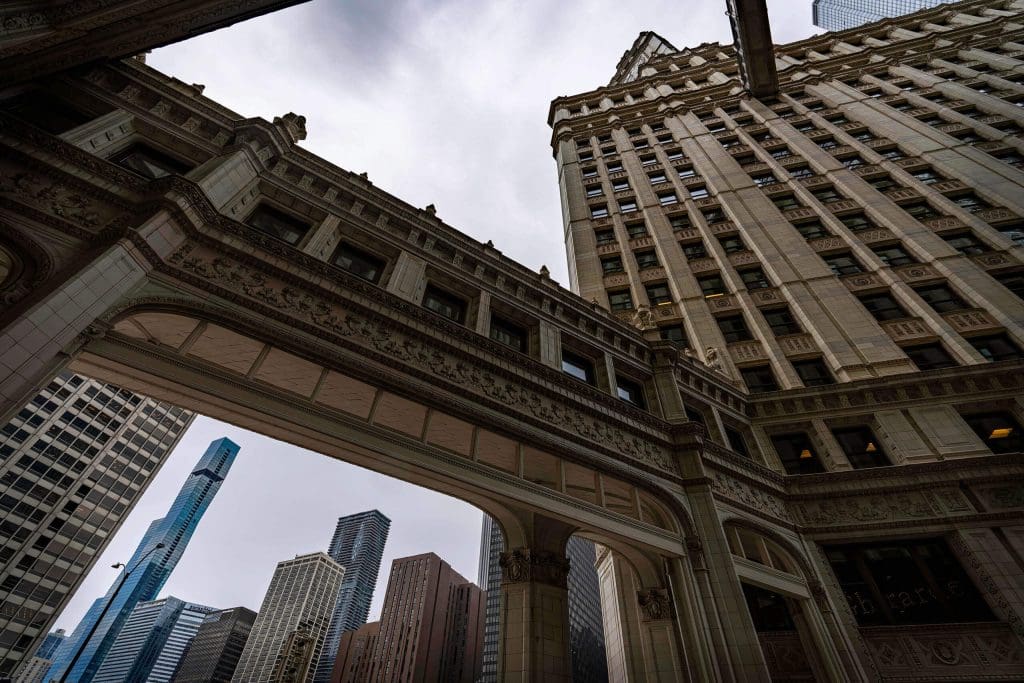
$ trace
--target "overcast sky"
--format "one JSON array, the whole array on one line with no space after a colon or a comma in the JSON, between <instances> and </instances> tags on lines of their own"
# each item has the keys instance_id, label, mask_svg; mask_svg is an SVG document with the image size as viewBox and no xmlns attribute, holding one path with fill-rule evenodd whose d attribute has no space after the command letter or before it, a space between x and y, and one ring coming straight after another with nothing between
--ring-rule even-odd
<instances>
[{"instance_id":1,"label":"overcast sky","mask_svg":"<svg viewBox=\"0 0 1024 683\"><path fill-rule=\"evenodd\" d=\"M482 241L490 240L507 255L534 269L546 264L556 280L568 287L556 178L546 118L551 99L606 85L619 58L642 30L654 30L680 48L710 41L731 41L724 0L506 2L383 0L316 0L153 52L146 63L185 82L205 84L205 95L246 116L274 117L292 111L307 117L308 138L301 145L347 170L368 173L372 182L414 206L436 205L440 219ZM129 557L151 520L163 515L196 460L212 440L226 435L241 446L239 457L162 594L216 607L259 607L276 563L297 554L326 549L338 516L376 508L393 520L370 619L378 616L392 559L433 550L470 580L476 580L481 513L464 503L225 424L200 417L179 444L56 624L71 631L91 602L108 588L116 573L108 566ZM776 44L798 40L820 31L810 24L811 0L768 0Z\"/></svg>"}]
</instances>

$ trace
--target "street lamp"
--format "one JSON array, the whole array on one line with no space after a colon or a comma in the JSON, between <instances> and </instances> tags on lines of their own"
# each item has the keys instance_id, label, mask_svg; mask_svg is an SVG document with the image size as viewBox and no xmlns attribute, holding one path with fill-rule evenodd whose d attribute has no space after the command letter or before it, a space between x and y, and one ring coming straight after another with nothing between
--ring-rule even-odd
<instances>
[{"instance_id":1,"label":"street lamp","mask_svg":"<svg viewBox=\"0 0 1024 683\"><path fill-rule=\"evenodd\" d=\"M122 575L110 598L104 606L99 616L94 622L88 633L79 646L73 658L60 678L58 683L66 683L71 672L98 628L128 577L134 572L145 559L154 552L165 547L163 543L158 543L138 560L133 568L128 570L125 565L119 562L111 566L116 569L125 567L126 571Z\"/></svg>"}]
</instances>

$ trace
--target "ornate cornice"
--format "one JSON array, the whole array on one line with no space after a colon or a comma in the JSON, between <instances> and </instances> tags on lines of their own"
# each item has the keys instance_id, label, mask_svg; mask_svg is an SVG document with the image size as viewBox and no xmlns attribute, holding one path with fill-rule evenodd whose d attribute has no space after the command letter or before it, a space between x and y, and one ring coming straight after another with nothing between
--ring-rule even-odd
<instances>
[{"instance_id":1,"label":"ornate cornice","mask_svg":"<svg viewBox=\"0 0 1024 683\"><path fill-rule=\"evenodd\" d=\"M502 581L507 584L528 583L538 583L566 589L570 564L568 558L548 551L539 551L524 547L500 553L499 564L502 570Z\"/></svg>"}]
</instances>

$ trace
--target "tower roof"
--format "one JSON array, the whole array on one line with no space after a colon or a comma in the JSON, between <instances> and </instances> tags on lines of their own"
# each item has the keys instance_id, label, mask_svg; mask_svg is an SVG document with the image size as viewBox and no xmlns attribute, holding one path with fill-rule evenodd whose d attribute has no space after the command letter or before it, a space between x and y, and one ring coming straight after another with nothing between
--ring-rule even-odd
<instances>
[{"instance_id":1,"label":"tower roof","mask_svg":"<svg viewBox=\"0 0 1024 683\"><path fill-rule=\"evenodd\" d=\"M661 54L669 54L679 51L670 42L655 32L651 31L643 31L638 36L630 48L626 50L617 64L615 73L608 85L617 85L634 80L639 76L639 72L642 67L651 57Z\"/></svg>"}]
</instances>

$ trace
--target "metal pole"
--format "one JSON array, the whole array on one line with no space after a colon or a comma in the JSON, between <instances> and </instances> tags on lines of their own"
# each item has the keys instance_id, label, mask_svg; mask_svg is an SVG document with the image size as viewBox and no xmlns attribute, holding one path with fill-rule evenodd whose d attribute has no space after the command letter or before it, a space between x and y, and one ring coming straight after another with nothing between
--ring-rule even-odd
<instances>
[{"instance_id":1,"label":"metal pole","mask_svg":"<svg viewBox=\"0 0 1024 683\"><path fill-rule=\"evenodd\" d=\"M155 547L141 557L130 571L126 566L125 571L111 596L104 606L99 616L95 621L86 637L84 638L74 656L59 680L59 683L66 683L68 677L101 623L128 577L148 556L157 550L163 548L164 544L158 543Z\"/></svg>"}]
</instances>

